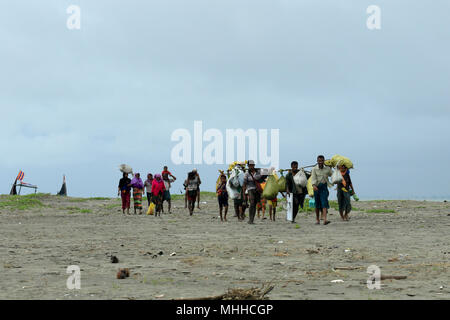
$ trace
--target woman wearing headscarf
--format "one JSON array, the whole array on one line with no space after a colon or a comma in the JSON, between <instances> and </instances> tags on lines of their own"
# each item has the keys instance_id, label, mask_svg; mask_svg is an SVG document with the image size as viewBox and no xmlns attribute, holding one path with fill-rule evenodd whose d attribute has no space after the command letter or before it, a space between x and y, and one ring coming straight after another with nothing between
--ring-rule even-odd
<instances>
[{"instance_id":1,"label":"woman wearing headscarf","mask_svg":"<svg viewBox=\"0 0 450 320\"><path fill-rule=\"evenodd\" d=\"M162 210L163 192L165 191L165 187L164 182L161 175L159 174L155 174L155 178L153 179L152 186L152 200L154 204L155 202L156 211L155 216L160 216Z\"/></svg>"},{"instance_id":2,"label":"woman wearing headscarf","mask_svg":"<svg viewBox=\"0 0 450 320\"><path fill-rule=\"evenodd\" d=\"M134 210L135 215L138 208L140 210L139 214L142 214L142 197L144 190L144 184L141 178L139 173L136 173L134 178L131 181L131 187L133 187Z\"/></svg>"}]
</instances>

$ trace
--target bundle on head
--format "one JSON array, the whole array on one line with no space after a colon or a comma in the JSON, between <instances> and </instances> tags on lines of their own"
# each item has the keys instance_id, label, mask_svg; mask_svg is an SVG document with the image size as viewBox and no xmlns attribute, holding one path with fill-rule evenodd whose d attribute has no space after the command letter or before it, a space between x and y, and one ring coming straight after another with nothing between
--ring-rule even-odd
<instances>
[{"instance_id":1,"label":"bundle on head","mask_svg":"<svg viewBox=\"0 0 450 320\"><path fill-rule=\"evenodd\" d=\"M133 172L132 168L128 165L124 164L122 164L119 166L119 170L124 173L132 174Z\"/></svg>"}]
</instances>

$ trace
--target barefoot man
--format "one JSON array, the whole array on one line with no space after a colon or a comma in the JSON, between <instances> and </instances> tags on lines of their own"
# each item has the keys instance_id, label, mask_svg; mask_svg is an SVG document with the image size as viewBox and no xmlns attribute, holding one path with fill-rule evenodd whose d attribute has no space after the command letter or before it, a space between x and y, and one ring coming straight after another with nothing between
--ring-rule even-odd
<instances>
[{"instance_id":1,"label":"barefoot man","mask_svg":"<svg viewBox=\"0 0 450 320\"><path fill-rule=\"evenodd\" d=\"M320 212L322 212L322 216L324 221L324 225L330 224L330 221L327 221L327 211L329 207L328 196L329 196L328 185L327 186L328 178L332 175L332 171L330 167L324 165L325 158L322 154L317 157L317 165L312 169L311 176L311 181L314 191L315 206L316 216L317 221L316 224L320 224Z\"/></svg>"}]
</instances>

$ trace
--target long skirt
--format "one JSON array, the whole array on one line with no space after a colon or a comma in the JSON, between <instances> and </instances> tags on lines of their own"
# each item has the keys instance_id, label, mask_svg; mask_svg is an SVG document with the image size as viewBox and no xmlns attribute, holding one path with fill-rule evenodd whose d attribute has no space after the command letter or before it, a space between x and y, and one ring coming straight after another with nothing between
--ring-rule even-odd
<instances>
[{"instance_id":1,"label":"long skirt","mask_svg":"<svg viewBox=\"0 0 450 320\"><path fill-rule=\"evenodd\" d=\"M141 209L142 209L142 200L143 190L138 188L134 188L133 191L134 208Z\"/></svg>"},{"instance_id":2,"label":"long skirt","mask_svg":"<svg viewBox=\"0 0 450 320\"><path fill-rule=\"evenodd\" d=\"M123 210L131 208L130 207L130 198L131 196L130 191L124 190L122 190L121 193L122 204L122 208Z\"/></svg>"}]
</instances>

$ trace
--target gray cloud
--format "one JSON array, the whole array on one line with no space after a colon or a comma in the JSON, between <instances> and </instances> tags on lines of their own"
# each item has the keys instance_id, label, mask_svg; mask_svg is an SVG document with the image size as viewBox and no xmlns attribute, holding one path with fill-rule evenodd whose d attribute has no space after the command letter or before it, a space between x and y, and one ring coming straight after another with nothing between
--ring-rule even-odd
<instances>
[{"instance_id":1,"label":"gray cloud","mask_svg":"<svg viewBox=\"0 0 450 320\"><path fill-rule=\"evenodd\" d=\"M448 1L376 1L382 11L382 30L370 32L365 25L367 8L372 1L217 1L213 4L209 1L78 1L30 1L24 2L4 1L0 6L0 66L1 149L4 155L0 161L1 192L6 193L18 170L24 170L31 182L39 183L43 191L55 192L64 173L68 174L69 192L74 195L113 195L118 176L117 165L126 161L141 171L159 171L164 163L170 164L171 132L179 127L192 130L193 120L203 120L205 128L280 128L280 163L285 168L293 158L304 164L314 163L317 154L346 154L357 163L352 177L362 197L450 197L450 175L434 163L449 163L450 103L449 84L450 70ZM82 12L81 31L71 31L66 28L66 7L71 4L79 4ZM196 166L204 173L205 190L214 188L218 166ZM192 166L173 167L180 179Z\"/></svg>"}]
</instances>

